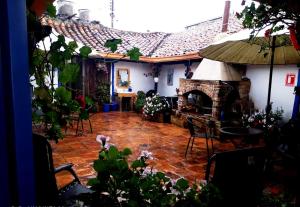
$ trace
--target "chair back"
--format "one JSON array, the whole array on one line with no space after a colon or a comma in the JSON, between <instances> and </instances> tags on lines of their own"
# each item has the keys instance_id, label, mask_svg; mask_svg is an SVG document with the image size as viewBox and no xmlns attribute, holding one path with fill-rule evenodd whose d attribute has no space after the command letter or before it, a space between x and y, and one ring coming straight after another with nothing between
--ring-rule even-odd
<instances>
[{"instance_id":1,"label":"chair back","mask_svg":"<svg viewBox=\"0 0 300 207\"><path fill-rule=\"evenodd\" d=\"M231 151L217 153L213 155L210 159L207 167L206 178L208 180L210 176L210 169L212 166L212 162L215 162L213 174L211 179L209 182L213 183L217 187L218 187L222 194L224 199L224 206L239 207L237 206L250 207L255 207L259 201L262 191L262 182L263 174L265 163L265 150L262 146L258 148L254 148L242 149Z\"/></svg>"},{"instance_id":2,"label":"chair back","mask_svg":"<svg viewBox=\"0 0 300 207\"><path fill-rule=\"evenodd\" d=\"M194 136L195 135L195 131L193 122L193 118L189 116L188 118L187 116L187 126L191 136Z\"/></svg>"},{"instance_id":3,"label":"chair back","mask_svg":"<svg viewBox=\"0 0 300 207\"><path fill-rule=\"evenodd\" d=\"M199 120L198 120L190 116L188 116L187 119L187 126L189 130L190 134L192 137L200 135L205 137L207 132L206 126L200 124ZM195 123L198 122L199 122L199 125Z\"/></svg>"},{"instance_id":4,"label":"chair back","mask_svg":"<svg viewBox=\"0 0 300 207\"><path fill-rule=\"evenodd\" d=\"M206 123L207 127L207 131L208 135L210 138L214 138L215 136L214 129L215 131L215 121L211 120L208 120Z\"/></svg>"},{"instance_id":5,"label":"chair back","mask_svg":"<svg viewBox=\"0 0 300 207\"><path fill-rule=\"evenodd\" d=\"M35 165L35 173L36 197L37 205L47 205L54 204L53 202L57 199L58 195L58 191L55 178L51 146L45 137L41 135L33 134L34 159Z\"/></svg>"}]
</instances>

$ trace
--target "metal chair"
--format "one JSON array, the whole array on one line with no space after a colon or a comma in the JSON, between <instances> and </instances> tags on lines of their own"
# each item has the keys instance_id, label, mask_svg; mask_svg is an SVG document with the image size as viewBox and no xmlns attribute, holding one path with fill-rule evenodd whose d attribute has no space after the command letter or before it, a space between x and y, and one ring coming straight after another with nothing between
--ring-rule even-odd
<instances>
[{"instance_id":1,"label":"metal chair","mask_svg":"<svg viewBox=\"0 0 300 207\"><path fill-rule=\"evenodd\" d=\"M192 151L193 146L195 138L205 138L206 140L207 155L209 159L210 154L209 145L208 143L210 138L211 142L212 150L212 153L214 153L213 139L214 135L213 130L214 132L214 125L215 127L214 121L209 120L205 124L201 126L194 123L198 120L191 116L188 116L187 119L187 125L190 133L190 137L187 145L185 153L185 158L187 155L187 154L189 147L189 146L191 142L191 146L190 150Z\"/></svg>"},{"instance_id":2,"label":"metal chair","mask_svg":"<svg viewBox=\"0 0 300 207\"><path fill-rule=\"evenodd\" d=\"M54 168L52 155L52 151L51 146L45 137L41 135L33 134L34 157L35 165L35 172L36 196L36 201L38 206L59 205L63 206L73 198L71 197L77 196L81 194L91 193L95 192L81 184L75 172L72 168L73 164L70 163ZM55 174L63 171L66 171L72 175L74 179L69 183L63 187L59 189L56 182Z\"/></svg>"},{"instance_id":3,"label":"metal chair","mask_svg":"<svg viewBox=\"0 0 300 207\"><path fill-rule=\"evenodd\" d=\"M70 121L69 125L73 126L72 122L74 121L77 122L76 127L76 135L79 135L79 123L81 123L81 129L82 133L84 131L83 124L83 120L88 120L90 128L90 133L92 133L93 132L92 127L91 120L90 122L90 117L92 116L90 112L93 109L94 105L90 105L89 107L85 109L81 109L80 112L75 113L70 115ZM68 125L67 125L65 129L65 134L67 133Z\"/></svg>"}]
</instances>

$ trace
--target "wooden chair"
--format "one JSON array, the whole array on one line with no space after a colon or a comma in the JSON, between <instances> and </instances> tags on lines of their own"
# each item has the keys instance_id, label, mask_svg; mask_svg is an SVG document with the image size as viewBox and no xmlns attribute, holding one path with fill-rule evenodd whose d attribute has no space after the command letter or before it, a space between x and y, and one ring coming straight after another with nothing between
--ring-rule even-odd
<instances>
[{"instance_id":1,"label":"wooden chair","mask_svg":"<svg viewBox=\"0 0 300 207\"><path fill-rule=\"evenodd\" d=\"M265 164L265 150L262 146L258 148L254 148L240 149L236 150L216 153L210 157L207 167L206 172L206 178L207 182L215 185L220 191L223 197L224 201L224 206L239 207L256 207L260 199L262 193L263 185L263 176Z\"/></svg>"},{"instance_id":2,"label":"wooden chair","mask_svg":"<svg viewBox=\"0 0 300 207\"><path fill-rule=\"evenodd\" d=\"M37 205L63 205L75 196L86 193L93 193L93 191L86 187L81 184L75 172L72 168L73 164L70 163L54 168L52 155L52 151L51 146L45 137L41 135L33 135L34 156L35 166L36 188L36 197ZM60 189L58 189L55 176L56 173L62 172L63 171L67 171L72 175L74 179L68 184Z\"/></svg>"},{"instance_id":3,"label":"wooden chair","mask_svg":"<svg viewBox=\"0 0 300 207\"><path fill-rule=\"evenodd\" d=\"M210 154L209 145L209 139L211 140L212 152L213 153L214 153L213 140L214 134L213 136L214 123L213 121L209 121L205 124L201 126L194 123L198 120L190 116L188 116L187 119L187 125L190 133L190 137L187 145L185 153L185 158L187 155L187 153L191 142L191 145L190 150L192 151L193 146L195 138L205 138L206 140L207 155L209 159Z\"/></svg>"}]
</instances>

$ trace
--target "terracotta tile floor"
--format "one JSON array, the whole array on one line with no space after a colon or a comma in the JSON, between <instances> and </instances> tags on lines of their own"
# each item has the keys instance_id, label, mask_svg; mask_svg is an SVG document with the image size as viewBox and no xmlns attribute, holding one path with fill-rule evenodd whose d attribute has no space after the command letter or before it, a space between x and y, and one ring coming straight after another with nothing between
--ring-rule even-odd
<instances>
[{"instance_id":1,"label":"terracotta tile floor","mask_svg":"<svg viewBox=\"0 0 300 207\"><path fill-rule=\"evenodd\" d=\"M99 143L95 141L96 135L101 134L106 135L111 137L110 143L114 144L120 149L127 147L131 148L133 153L130 158L130 160L137 158L142 150L147 150L152 152L155 159L150 164L156 169L164 172L169 176L173 178L184 177L191 182L198 180L204 179L207 160L207 152L204 138L196 139L194 144L193 151L188 153L186 160L184 155L189 136L188 130L172 124L151 122L142 120L141 115L131 112L110 112L106 113L100 113L94 114L91 118L93 129L93 133L89 133L88 122L84 123L84 132L82 136L75 136L75 129L68 129L67 134L58 144L52 143L54 162L55 166L70 162L74 164L74 168L80 179L84 184L90 178L96 175L92 167L94 159L97 159L100 147ZM234 148L231 143L221 143L214 141L215 147L219 150L225 150ZM65 182L67 178L62 175L58 175L59 182Z\"/></svg>"}]
</instances>

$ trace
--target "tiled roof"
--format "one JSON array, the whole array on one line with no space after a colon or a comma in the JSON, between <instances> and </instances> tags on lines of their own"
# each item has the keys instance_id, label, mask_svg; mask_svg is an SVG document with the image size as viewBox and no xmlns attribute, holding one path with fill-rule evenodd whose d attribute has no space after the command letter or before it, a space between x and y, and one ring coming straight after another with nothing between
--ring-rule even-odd
<instances>
[{"instance_id":1,"label":"tiled roof","mask_svg":"<svg viewBox=\"0 0 300 207\"><path fill-rule=\"evenodd\" d=\"M166 56L170 56L183 55L187 53L196 52L214 42L215 37L221 32L222 21L222 17L210 20L186 27L186 29L182 32L172 34L164 39L163 43L160 46L152 55L153 57ZM236 16L230 16L229 20L228 29L229 34L237 32L241 30L242 26L241 22L237 20Z\"/></svg>"},{"instance_id":2,"label":"tiled roof","mask_svg":"<svg viewBox=\"0 0 300 207\"><path fill-rule=\"evenodd\" d=\"M109 49L104 47L106 40L113 39L122 39L122 43L118 48L116 53L123 54L134 47L138 47L143 56L152 58L159 57L161 58L166 57L173 57L185 55L191 53L195 53L212 43L221 30L222 17L200 23L187 27L183 32L175 33L165 33L161 32L145 33L125 31L109 28L94 22L88 23L78 20L63 20L58 18L54 19L45 16L42 21L43 24L50 25L58 33L92 48L101 53L110 53ZM228 33L234 33L240 31L242 28L241 22L233 16L229 17Z\"/></svg>"}]
</instances>

